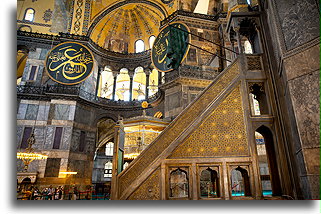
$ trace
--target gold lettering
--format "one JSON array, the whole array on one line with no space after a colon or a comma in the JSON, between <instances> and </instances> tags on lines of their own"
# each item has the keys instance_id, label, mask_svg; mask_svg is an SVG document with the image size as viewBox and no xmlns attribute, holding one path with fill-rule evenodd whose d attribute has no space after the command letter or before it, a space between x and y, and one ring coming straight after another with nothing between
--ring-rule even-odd
<instances>
[{"instance_id":1,"label":"gold lettering","mask_svg":"<svg viewBox=\"0 0 321 214\"><path fill-rule=\"evenodd\" d=\"M49 70L55 72L56 70L56 77L61 72L64 78L65 78L69 80L73 80L77 79L81 77L86 73L88 64L93 62L93 61L90 56L86 57L86 53L84 53L82 48L78 51L70 46L59 49L60 50L64 50L63 52L59 52L53 53L48 57L51 61L49 65ZM60 64L53 68L53 66L52 68L53 63L60 62L58 61L62 61ZM69 76L74 74L80 74L75 76Z\"/></svg>"}]
</instances>

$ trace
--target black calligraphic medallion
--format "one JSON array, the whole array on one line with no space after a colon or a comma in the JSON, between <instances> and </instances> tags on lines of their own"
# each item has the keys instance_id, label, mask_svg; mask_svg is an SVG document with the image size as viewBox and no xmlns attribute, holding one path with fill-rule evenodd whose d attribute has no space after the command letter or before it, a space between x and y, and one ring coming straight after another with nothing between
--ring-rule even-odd
<instances>
[{"instance_id":1,"label":"black calligraphic medallion","mask_svg":"<svg viewBox=\"0 0 321 214\"><path fill-rule=\"evenodd\" d=\"M171 24L162 29L156 39L153 45L152 49L151 58L152 62L157 70L161 72L166 72L171 71L178 68L180 64L185 58L188 52L190 39L189 29L185 24L179 23L171 23Z\"/></svg>"},{"instance_id":2,"label":"black calligraphic medallion","mask_svg":"<svg viewBox=\"0 0 321 214\"><path fill-rule=\"evenodd\" d=\"M79 43L73 42L66 42L58 45L53 48L48 54L46 59L45 66L50 78L57 82L61 84L68 85L72 85L77 84L85 80L91 73L93 69L93 56L90 50L85 46Z\"/></svg>"}]
</instances>

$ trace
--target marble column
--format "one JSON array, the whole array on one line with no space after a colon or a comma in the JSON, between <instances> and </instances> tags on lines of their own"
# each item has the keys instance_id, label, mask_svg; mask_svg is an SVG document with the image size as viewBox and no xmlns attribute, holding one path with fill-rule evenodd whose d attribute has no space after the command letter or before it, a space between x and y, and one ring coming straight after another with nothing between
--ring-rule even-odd
<instances>
[{"instance_id":1,"label":"marble column","mask_svg":"<svg viewBox=\"0 0 321 214\"><path fill-rule=\"evenodd\" d=\"M115 99L116 88L117 78L118 72L113 72L114 81L113 85L112 98L114 101Z\"/></svg>"},{"instance_id":2,"label":"marble column","mask_svg":"<svg viewBox=\"0 0 321 214\"><path fill-rule=\"evenodd\" d=\"M130 79L130 84L129 93L130 91L129 96L129 101L132 101L133 99L133 81L134 71L130 71L128 72Z\"/></svg>"},{"instance_id":3,"label":"marble column","mask_svg":"<svg viewBox=\"0 0 321 214\"><path fill-rule=\"evenodd\" d=\"M101 74L103 71L103 67L99 66L98 67L98 72L96 84L96 96L101 96L100 88L102 83L101 80L102 82L101 78Z\"/></svg>"},{"instance_id":4,"label":"marble column","mask_svg":"<svg viewBox=\"0 0 321 214\"><path fill-rule=\"evenodd\" d=\"M150 69L145 69L145 71L144 71L146 75L146 81L145 96L146 101L147 100L149 96L149 79L151 71Z\"/></svg>"}]
</instances>

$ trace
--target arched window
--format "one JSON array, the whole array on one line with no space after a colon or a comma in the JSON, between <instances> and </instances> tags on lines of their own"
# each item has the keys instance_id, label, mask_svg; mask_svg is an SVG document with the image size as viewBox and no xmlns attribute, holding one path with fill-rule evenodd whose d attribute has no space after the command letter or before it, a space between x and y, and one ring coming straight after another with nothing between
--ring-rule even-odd
<instances>
[{"instance_id":1,"label":"arched window","mask_svg":"<svg viewBox=\"0 0 321 214\"><path fill-rule=\"evenodd\" d=\"M98 96L109 99L112 99L113 86L114 84L113 78L113 74L111 70L107 68L101 73L100 79L100 83L99 81L100 87L100 89L98 93Z\"/></svg>"},{"instance_id":2,"label":"arched window","mask_svg":"<svg viewBox=\"0 0 321 214\"><path fill-rule=\"evenodd\" d=\"M153 46L154 42L156 38L153 34L152 36L150 36L149 40L149 44L150 50Z\"/></svg>"},{"instance_id":3,"label":"arched window","mask_svg":"<svg viewBox=\"0 0 321 214\"><path fill-rule=\"evenodd\" d=\"M177 198L181 198L188 197L188 181L187 172L178 168L170 173L170 197Z\"/></svg>"},{"instance_id":4,"label":"arched window","mask_svg":"<svg viewBox=\"0 0 321 214\"><path fill-rule=\"evenodd\" d=\"M113 151L114 143L112 142L108 142L106 145L105 151L105 155L108 156L112 156L113 155Z\"/></svg>"},{"instance_id":5,"label":"arched window","mask_svg":"<svg viewBox=\"0 0 321 214\"><path fill-rule=\"evenodd\" d=\"M104 177L112 177L112 162L110 161L108 161L105 165Z\"/></svg>"},{"instance_id":6,"label":"arched window","mask_svg":"<svg viewBox=\"0 0 321 214\"><path fill-rule=\"evenodd\" d=\"M153 69L149 77L149 96L151 96L157 92L158 90L158 71L157 69Z\"/></svg>"},{"instance_id":7,"label":"arched window","mask_svg":"<svg viewBox=\"0 0 321 214\"><path fill-rule=\"evenodd\" d=\"M278 195L278 196L282 195L278 166L274 143L273 139L273 135L269 128L264 126L260 126L255 132L255 136L258 158L259 165L260 171L260 175L262 187L262 191L263 196L271 195Z\"/></svg>"},{"instance_id":8,"label":"arched window","mask_svg":"<svg viewBox=\"0 0 321 214\"><path fill-rule=\"evenodd\" d=\"M138 67L135 69L135 73L133 79L133 85L132 98L136 100L143 100L145 99L146 89L146 73L145 75L144 70L142 67Z\"/></svg>"},{"instance_id":9,"label":"arched window","mask_svg":"<svg viewBox=\"0 0 321 214\"><path fill-rule=\"evenodd\" d=\"M35 10L31 8L27 8L29 9L26 9L25 13L24 20L31 21L31 23L34 19L35 14Z\"/></svg>"},{"instance_id":10,"label":"arched window","mask_svg":"<svg viewBox=\"0 0 321 214\"><path fill-rule=\"evenodd\" d=\"M213 198L220 197L219 188L218 178L218 174L216 170L214 170L209 167L208 168L201 171L200 182L200 196L202 197L209 198Z\"/></svg>"},{"instance_id":11,"label":"arched window","mask_svg":"<svg viewBox=\"0 0 321 214\"><path fill-rule=\"evenodd\" d=\"M129 101L129 96L130 82L130 78L128 72L129 71L125 68L123 68L120 70L120 74L118 74L116 82L116 89L115 96L115 100L120 100Z\"/></svg>"},{"instance_id":12,"label":"arched window","mask_svg":"<svg viewBox=\"0 0 321 214\"><path fill-rule=\"evenodd\" d=\"M135 43L135 53L137 53L145 51L145 47L144 42L143 40L137 40Z\"/></svg>"}]
</instances>

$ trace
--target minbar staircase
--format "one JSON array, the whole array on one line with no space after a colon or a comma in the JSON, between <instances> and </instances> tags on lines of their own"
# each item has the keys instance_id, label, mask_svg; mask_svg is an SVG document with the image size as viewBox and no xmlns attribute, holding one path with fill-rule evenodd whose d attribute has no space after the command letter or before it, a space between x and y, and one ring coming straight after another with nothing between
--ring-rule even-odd
<instances>
[{"instance_id":1,"label":"minbar staircase","mask_svg":"<svg viewBox=\"0 0 321 214\"><path fill-rule=\"evenodd\" d=\"M167 199L164 192L166 179L166 171L163 161L173 156L177 155L177 150L184 142L213 112L216 109L224 102L231 93L238 93L238 97L242 99L240 93L242 89L242 81L245 77L246 70L251 66L246 63L250 62L245 55L240 55L222 72L216 78L190 105L185 108L155 140L124 170L115 177L112 183L112 191L111 200L160 200ZM247 147L244 152L245 156L250 156ZM244 141L247 143L246 131L244 131ZM242 118L244 113L240 103ZM260 57L257 57L261 68ZM246 125L244 125L244 130L246 129ZM180 157L184 158L184 154Z\"/></svg>"}]
</instances>

